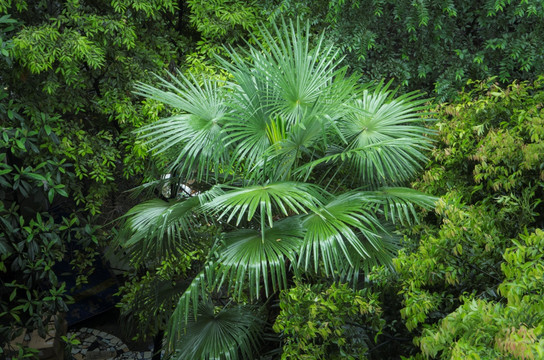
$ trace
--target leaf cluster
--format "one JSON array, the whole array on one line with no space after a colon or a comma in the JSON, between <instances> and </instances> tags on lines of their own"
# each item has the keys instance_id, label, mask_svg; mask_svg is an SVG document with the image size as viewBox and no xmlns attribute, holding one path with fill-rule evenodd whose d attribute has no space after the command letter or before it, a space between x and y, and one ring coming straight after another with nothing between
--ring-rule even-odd
<instances>
[{"instance_id":1,"label":"leaf cluster","mask_svg":"<svg viewBox=\"0 0 544 360\"><path fill-rule=\"evenodd\" d=\"M441 100L453 99L468 79L483 79L496 75L503 86L515 80L535 80L543 71L541 59L543 54L541 45L543 30L542 26L543 6L541 1L501 1L489 0L478 2L468 0L430 1L357 0L287 1L266 1L264 6L270 19L280 16L298 16L311 22L315 30L327 29L327 37L336 43L346 57L344 62L354 70L364 74L364 80L394 79L409 91L417 89L436 93Z\"/></svg>"},{"instance_id":2,"label":"leaf cluster","mask_svg":"<svg viewBox=\"0 0 544 360\"><path fill-rule=\"evenodd\" d=\"M330 286L297 283L295 287L283 290L280 296L280 312L274 324L274 331L279 332L283 343L282 359L365 359L376 335L380 333L383 324L380 305L376 295L364 290L355 291L346 284L338 284L334 283Z\"/></svg>"}]
</instances>

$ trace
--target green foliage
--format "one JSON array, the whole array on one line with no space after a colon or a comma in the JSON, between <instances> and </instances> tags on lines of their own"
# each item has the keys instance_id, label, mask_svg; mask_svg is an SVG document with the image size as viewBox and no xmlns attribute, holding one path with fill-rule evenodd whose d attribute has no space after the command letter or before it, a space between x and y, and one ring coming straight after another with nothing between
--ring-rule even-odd
<instances>
[{"instance_id":1,"label":"green foliage","mask_svg":"<svg viewBox=\"0 0 544 360\"><path fill-rule=\"evenodd\" d=\"M504 255L505 262L501 265L506 279L499 287L499 291L506 299L506 304L476 299L464 298L464 304L434 326L425 330L418 342L426 358L457 359L495 359L500 358L523 359L541 359L544 355L544 304L542 300L544 295L544 231L537 229L534 233L522 235L519 241L515 241L516 246L507 249Z\"/></svg>"},{"instance_id":2,"label":"green foliage","mask_svg":"<svg viewBox=\"0 0 544 360\"><path fill-rule=\"evenodd\" d=\"M160 101L174 108L171 116L140 128L141 138L179 188L186 184L199 191L198 196L177 196L169 202L153 200L138 205L128 212L119 239L121 246L150 248L153 255L161 256L198 241L206 241L211 247L207 261L182 296L172 317L168 339L171 350L185 345L181 343L191 310L197 316L199 298L217 300L224 293L240 303L252 303L287 287L287 281L293 274L307 272L356 283L360 272L377 263L388 263L397 247L396 237L390 232L391 224L416 222L416 207L431 207L435 198L401 186L421 168L425 149L429 147L428 131L422 124L426 106L419 94L411 93L396 98L387 84L360 87L355 76L347 77L334 47L325 44L323 35L311 44L309 27L284 22L270 31L263 27L247 51L228 50L229 59L219 58L221 68L232 76L221 81L179 74L161 80L161 88L140 83L136 90L149 99ZM201 226L216 227L222 236L200 237Z\"/></svg>"},{"instance_id":3,"label":"green foliage","mask_svg":"<svg viewBox=\"0 0 544 360\"><path fill-rule=\"evenodd\" d=\"M482 79L496 75L503 85L516 80L534 80L537 75L544 72L542 60L543 22L544 11L542 2L538 0L501 1L489 0L477 2L466 0L432 1L392 0L335 0L303 1L271 0L264 3L270 19L275 19L278 15L299 16L310 21L316 30L327 29L327 37L336 43L346 56L345 61L353 70L364 74L364 81L395 78L398 83L410 90L421 89L436 92L440 99L452 99L468 79Z\"/></svg>"},{"instance_id":4,"label":"green foliage","mask_svg":"<svg viewBox=\"0 0 544 360\"><path fill-rule=\"evenodd\" d=\"M136 334L137 338L145 339L156 336L159 332L165 330L171 315L181 294L185 289L187 285L184 279L188 277L194 265L201 261L204 254L203 250L187 251L182 254L176 253L168 259L161 262L155 269L147 270L143 276L133 275L124 285L120 287L118 295L123 296L116 306L120 309L123 320L126 324L126 329ZM135 264L136 269L142 268L141 264Z\"/></svg>"},{"instance_id":5,"label":"green foliage","mask_svg":"<svg viewBox=\"0 0 544 360\"><path fill-rule=\"evenodd\" d=\"M242 39L247 33L255 31L260 20L259 7L257 1L225 0L217 0L203 3L199 1L192 0L187 3L191 11L190 20L191 24L196 27L203 39L199 45L207 40L211 40L218 43L222 40L226 40L231 44Z\"/></svg>"},{"instance_id":6,"label":"green foliage","mask_svg":"<svg viewBox=\"0 0 544 360\"><path fill-rule=\"evenodd\" d=\"M186 7L190 10L189 21L190 25L199 33L199 37L196 41L195 51L187 55L186 62L189 72L196 74L207 74L225 77L229 74L219 68L214 55L225 54L225 45L234 46L243 45L259 32L258 25L264 19L262 6L260 2L255 0L217 0L209 1L189 0Z\"/></svg>"},{"instance_id":7,"label":"green foliage","mask_svg":"<svg viewBox=\"0 0 544 360\"><path fill-rule=\"evenodd\" d=\"M500 229L507 235L514 237L518 234L512 224L516 224L517 228L541 223L539 219L544 182L544 155L542 137L544 133L544 114L541 106L544 101L544 78L540 78L532 84L524 83L515 83L503 89L490 82L478 82L469 84L470 90L461 95L458 103L440 105L437 109L439 121L435 124L438 131L438 141L432 155L433 159L421 180L416 186L420 189L437 195L449 191L456 191L463 200L470 203L480 202L497 210L496 218Z\"/></svg>"},{"instance_id":8,"label":"green foliage","mask_svg":"<svg viewBox=\"0 0 544 360\"><path fill-rule=\"evenodd\" d=\"M480 206L467 207L455 202L459 196L451 193L449 198L441 200L437 206L437 211L443 220L437 234L422 235L416 251L409 253L402 250L397 258L393 260L399 278L405 305L401 313L409 330L415 329L430 317L436 319L446 315L457 306L459 296L467 292L475 292L483 296L487 290L494 288L500 280L500 270L499 265L506 241L503 234L497 228L493 212L488 208ZM486 296L494 296L492 292Z\"/></svg>"},{"instance_id":9,"label":"green foliage","mask_svg":"<svg viewBox=\"0 0 544 360\"><path fill-rule=\"evenodd\" d=\"M35 118L26 119L17 113L18 108L11 103L6 106L0 103L0 116L4 119L1 124L0 153L0 293L0 336L2 340L0 348L12 339L20 334L24 328L37 330L45 337L45 326L53 315L65 311L67 298L65 284L59 282L53 268L54 264L62 259L72 231L76 232L78 242L84 246L94 239L91 228L85 226L85 219L78 219L75 209L66 208L63 216L54 211L54 207L63 202L62 198L67 196L66 185L74 175L69 170L69 165L48 152L46 144L57 139L54 133L45 129L34 130L38 127L26 125L37 122ZM45 114L39 113L38 120L45 118ZM24 353L28 350L21 349Z\"/></svg>"},{"instance_id":10,"label":"green foliage","mask_svg":"<svg viewBox=\"0 0 544 360\"><path fill-rule=\"evenodd\" d=\"M388 317L384 330L390 330L402 323L408 329L425 356L441 358L539 358L537 350L541 331L539 314L543 305L539 294L524 290L538 285L541 275L532 271L533 266L523 264L526 251L537 256L537 250L529 251L516 240L524 231L536 231L536 235L521 235L522 240L532 244L540 239L544 219L541 200L544 195L542 140L543 99L542 78L532 83L515 83L503 89L491 81L470 83L468 92L459 95L459 102L438 105L435 112L436 120L432 125L436 132L436 142L426 171L414 187L441 197L433 214L428 214L427 221L406 231L405 247L393 261L395 272L376 270L369 277L373 291L383 294L399 293L402 297L401 309L383 307ZM397 350L404 355L415 355L416 350L404 345ZM513 265L514 254L519 257L518 264ZM400 339L407 335L396 329ZM520 296L514 305L514 291ZM521 307L523 297L530 299ZM528 346L515 347L517 342Z\"/></svg>"},{"instance_id":11,"label":"green foliage","mask_svg":"<svg viewBox=\"0 0 544 360\"><path fill-rule=\"evenodd\" d=\"M51 315L65 311L70 290L57 280L53 265L61 260L71 262L77 277L77 285L84 283L95 257L99 255L109 233L98 228L117 216L127 204L117 201L117 193L137 182L145 166L146 151L134 140L133 127L157 116L162 107L150 102L140 104L131 92L135 79L146 79L149 71L162 71L177 59L178 46L184 46L183 38L171 28L170 15L177 10L175 1L162 0L150 2L118 1L1 1L0 40L2 88L0 102L1 157L0 162L0 230L1 270L0 335L2 346L26 329L41 331ZM23 353L31 350L20 348Z\"/></svg>"},{"instance_id":12,"label":"green foliage","mask_svg":"<svg viewBox=\"0 0 544 360\"><path fill-rule=\"evenodd\" d=\"M257 308L250 306L239 305L227 307L214 307L211 302L200 304L196 318L189 321L184 334L180 342L180 346L172 357L174 359L221 359L254 359L253 355L259 344L262 336L263 319Z\"/></svg>"},{"instance_id":13,"label":"green foliage","mask_svg":"<svg viewBox=\"0 0 544 360\"><path fill-rule=\"evenodd\" d=\"M274 330L279 333L284 342L282 359L365 359L376 335L380 333L383 323L381 316L381 309L376 295L364 290L355 291L346 284L333 284L329 287L322 285L307 285L298 283L295 287L282 291L280 298L280 312L274 325Z\"/></svg>"}]
</instances>

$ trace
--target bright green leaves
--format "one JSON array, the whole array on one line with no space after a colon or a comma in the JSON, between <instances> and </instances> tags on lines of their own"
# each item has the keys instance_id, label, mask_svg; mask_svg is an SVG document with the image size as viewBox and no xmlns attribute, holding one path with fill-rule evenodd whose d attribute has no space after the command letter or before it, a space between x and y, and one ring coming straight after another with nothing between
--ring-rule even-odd
<instances>
[{"instance_id":1,"label":"bright green leaves","mask_svg":"<svg viewBox=\"0 0 544 360\"><path fill-rule=\"evenodd\" d=\"M205 42L219 43L224 42L232 43L238 40L244 35L246 30L255 30L259 21L262 20L258 2L253 0L249 1L233 0L217 0L211 3L206 3L195 0L189 0L188 5L191 11L190 20L191 24L197 28L204 38L200 47L207 49L210 45Z\"/></svg>"},{"instance_id":2,"label":"bright green leaves","mask_svg":"<svg viewBox=\"0 0 544 360\"><path fill-rule=\"evenodd\" d=\"M544 231L536 228L535 232L530 234L526 233L520 236L520 241L515 241L516 246L506 250L503 256L506 262L501 265L502 271L506 277L505 281L499 286L499 291L508 301L509 306L536 306L541 312L544 308L542 301L544 294Z\"/></svg>"},{"instance_id":3,"label":"bright green leaves","mask_svg":"<svg viewBox=\"0 0 544 360\"><path fill-rule=\"evenodd\" d=\"M229 221L236 218L236 226L245 218L246 222L252 220L256 213L260 214L262 226L266 223L270 227L274 227L274 216L281 214L285 216L302 213L306 213L310 210L314 210L319 207L321 198L320 189L312 184L292 182L280 182L261 185L250 186L239 189L233 189L220 196L215 198L204 206L206 210L215 214L221 219L227 216L226 220Z\"/></svg>"},{"instance_id":4,"label":"bright green leaves","mask_svg":"<svg viewBox=\"0 0 544 360\"><path fill-rule=\"evenodd\" d=\"M164 258L169 254L175 253L188 246L186 238L190 237L191 230L195 225L195 220L192 215L200 205L198 197L193 197L186 200L168 202L158 199L150 200L134 207L127 212L124 217L127 218L122 230L117 238L121 245L127 247L132 247L132 252L134 257L140 259L144 259L152 253L158 258Z\"/></svg>"},{"instance_id":5,"label":"bright green leaves","mask_svg":"<svg viewBox=\"0 0 544 360\"><path fill-rule=\"evenodd\" d=\"M521 235L519 240L514 240L515 246L507 249L503 255L506 262L501 265L506 278L499 286L499 292L508 299L506 304L472 298L463 298L463 304L438 324L423 331L423 336L417 340L426 358L435 357L440 351L442 359L476 358L483 359L512 358L541 358L544 354L542 337L544 333L544 305L542 300L544 295L544 260L543 256L544 246L544 232L537 230L533 233Z\"/></svg>"},{"instance_id":6,"label":"bright green leaves","mask_svg":"<svg viewBox=\"0 0 544 360\"><path fill-rule=\"evenodd\" d=\"M288 25L284 23L281 28L275 27L273 34L263 29L263 40L250 50L253 61L253 66L258 69L257 76L266 77L272 86L273 97L270 98L270 106L290 125L298 124L323 114L327 108L335 108L350 95L350 83L345 83L345 89L337 88L334 95L329 92L333 90L332 84L336 76L341 78L342 71L338 68L339 62L336 51L330 46L325 46L322 37L318 40L318 44L310 49L309 28L304 29L299 25ZM237 64L242 65L241 61L235 57Z\"/></svg>"},{"instance_id":7,"label":"bright green leaves","mask_svg":"<svg viewBox=\"0 0 544 360\"><path fill-rule=\"evenodd\" d=\"M158 155L174 147L173 151L178 151L172 157L170 169L177 168L181 173L189 175L192 171L196 170L196 179L209 178L211 171L219 172L218 164L228 162L227 149L219 148L218 144L223 142L222 126L224 126L227 109L225 102L226 91L216 82L209 79L202 79L202 87L194 76L186 77L179 72L178 78L171 76L171 83L163 79L159 78L165 90L143 84L137 84L138 93L171 106L181 112L182 114L161 120L138 130L146 140L146 144L151 145L151 150L156 150Z\"/></svg>"},{"instance_id":8,"label":"bright green leaves","mask_svg":"<svg viewBox=\"0 0 544 360\"><path fill-rule=\"evenodd\" d=\"M333 198L329 202L324 204L314 213L304 218L303 226L306 231L299 261L306 271L312 263L317 274L319 263L324 267L325 273L329 276L334 276L336 272L340 272L346 267L353 267L361 261L370 258L373 253L366 247L371 244L377 247L377 251L384 250L379 232L386 232L380 225L373 211L364 203L364 199L356 193L347 193ZM359 237L362 235L370 242L365 244Z\"/></svg>"},{"instance_id":9,"label":"bright green leaves","mask_svg":"<svg viewBox=\"0 0 544 360\"><path fill-rule=\"evenodd\" d=\"M105 61L105 52L102 48L87 37L74 30L68 29L61 33L55 25L47 25L39 27L28 27L20 31L18 35L13 40L13 56L17 60L24 66L28 68L31 72L36 74L53 69L53 64L58 61L59 65L55 67L55 72L60 73L66 80L67 84L72 85L79 80L77 78L81 70L79 66L80 62L86 62L91 68L96 69L102 67Z\"/></svg>"},{"instance_id":10,"label":"bright green leaves","mask_svg":"<svg viewBox=\"0 0 544 360\"><path fill-rule=\"evenodd\" d=\"M295 287L282 292L280 298L280 313L274 325L274 331L279 332L284 342L282 359L365 359L374 337L382 328L384 321L380 319L381 309L376 295L365 291L355 291L345 284L333 284L329 287L321 285L313 286L297 283Z\"/></svg>"},{"instance_id":11,"label":"bright green leaves","mask_svg":"<svg viewBox=\"0 0 544 360\"><path fill-rule=\"evenodd\" d=\"M218 262L223 281L227 281L228 285L233 288L233 293L239 296L248 289L250 298L260 298L261 287L264 283L265 297L269 297L272 293L286 287L289 262L294 262L303 235L299 219L295 217L276 222L274 227L266 229L262 235L257 230L244 229L236 230L225 235L224 244L220 249Z\"/></svg>"}]
</instances>

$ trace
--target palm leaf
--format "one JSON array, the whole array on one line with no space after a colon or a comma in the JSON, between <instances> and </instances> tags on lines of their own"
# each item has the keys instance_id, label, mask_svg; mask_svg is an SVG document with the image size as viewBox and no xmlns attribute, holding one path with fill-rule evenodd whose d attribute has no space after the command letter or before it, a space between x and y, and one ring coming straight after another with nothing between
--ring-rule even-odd
<instances>
[{"instance_id":1,"label":"palm leaf","mask_svg":"<svg viewBox=\"0 0 544 360\"><path fill-rule=\"evenodd\" d=\"M182 360L191 359L195 360L222 359L234 360L239 359L254 359L253 355L261 340L261 331L263 322L257 314L255 308L247 306L224 307L217 311L210 301L199 304L198 314L196 318L189 321L184 329L184 334L176 344L176 351L172 358Z\"/></svg>"},{"instance_id":2,"label":"palm leaf","mask_svg":"<svg viewBox=\"0 0 544 360\"><path fill-rule=\"evenodd\" d=\"M170 81L158 78L165 90L141 83L136 84L137 94L160 101L173 107L180 114L160 120L147 126L142 127L137 131L147 144L151 145L150 150L155 150L157 154L170 151L173 159L170 171L175 167L182 173L190 175L192 171L197 171L196 178L200 180L209 176L211 171L218 173L218 163L227 163L228 149L225 147L222 130L227 109L225 102L226 93L216 82L209 79L202 79L202 86L197 79L192 76L188 77L178 72L177 77L172 75Z\"/></svg>"},{"instance_id":3,"label":"palm leaf","mask_svg":"<svg viewBox=\"0 0 544 360\"><path fill-rule=\"evenodd\" d=\"M437 198L418 191L413 189L402 187L383 187L373 191L366 191L360 193L366 202L372 202L380 205L386 219L394 223L398 222L403 225L411 225L419 220L416 211L416 206L426 209L430 209L434 208Z\"/></svg>"},{"instance_id":4,"label":"palm leaf","mask_svg":"<svg viewBox=\"0 0 544 360\"><path fill-rule=\"evenodd\" d=\"M401 181L405 181L414 175L420 168L419 163L424 162L426 158L422 151L429 148L430 140L426 137L431 131L423 126L423 119L427 114L428 107L425 99L420 99L421 94L417 92L410 93L394 98L393 92L388 89L391 82L385 85L381 82L373 91L367 89L363 90L360 98L353 101L350 114L338 120L338 128L348 145L346 149L358 149L365 148L370 145L380 145L372 148L378 150L369 154L361 154L350 159L350 164L355 170L362 183L375 182L377 177L382 182L391 183Z\"/></svg>"},{"instance_id":5,"label":"palm leaf","mask_svg":"<svg viewBox=\"0 0 544 360\"><path fill-rule=\"evenodd\" d=\"M355 147L359 147L386 140L405 138L417 139L424 143L429 142L424 136L432 132L421 124L428 108L426 99L420 99L422 94L418 92L409 93L396 98L392 97L393 92L388 90L389 84L380 83L374 90L368 89L363 90L360 97L353 101L348 115L338 121L338 126L344 138Z\"/></svg>"},{"instance_id":6,"label":"palm leaf","mask_svg":"<svg viewBox=\"0 0 544 360\"><path fill-rule=\"evenodd\" d=\"M325 46L323 36L318 40L318 44L311 50L309 44L309 26L303 29L299 23L287 25L283 23L281 27L275 26L272 34L263 26L261 39L254 38L255 45L250 45L247 53L229 52L231 60L219 59L222 64L230 70L236 83L229 120L225 127L226 137L230 145L236 145L236 159L248 159L247 169L253 169L263 164L263 156L274 156L274 150L285 149L280 141L290 139L288 143L297 147L288 155L292 164L304 146L308 147L312 141L324 138L323 123L327 123L349 111L346 105L353 96L357 78L353 77L347 78L344 69L337 70L340 60L332 46ZM283 162L281 175L274 177L286 179L290 169L289 162ZM276 124L282 124L282 138L270 137ZM308 126L321 131L307 132Z\"/></svg>"},{"instance_id":7,"label":"palm leaf","mask_svg":"<svg viewBox=\"0 0 544 360\"><path fill-rule=\"evenodd\" d=\"M206 299L216 286L215 261L209 260L200 272L196 275L180 297L170 319L168 330L165 334L167 341L167 348L170 350L174 349L179 340L183 335L183 330L191 318L194 319L198 317L198 308L201 303L200 299ZM189 316L191 313L193 309L193 317ZM214 251L212 247L212 256Z\"/></svg>"},{"instance_id":8,"label":"palm leaf","mask_svg":"<svg viewBox=\"0 0 544 360\"><path fill-rule=\"evenodd\" d=\"M266 229L262 235L258 230L242 229L226 234L224 244L221 248L218 261L220 267L218 271L222 274L222 283L227 279L229 287L233 287L234 293L240 296L243 290L248 286L250 298L259 298L262 282L264 286L265 294L268 298L270 293L286 287L287 271L286 260L294 262L297 250L300 246L302 238L302 231L298 217L291 217L275 223L275 227Z\"/></svg>"},{"instance_id":9,"label":"palm leaf","mask_svg":"<svg viewBox=\"0 0 544 360\"><path fill-rule=\"evenodd\" d=\"M368 254L368 257L354 259L353 264L344 263L337 269L339 282L352 282L355 286L358 282L360 273L369 274L373 267L385 265L390 266L393 258L395 258L401 246L400 245L399 236L392 233L392 229L386 228L386 232L378 232L379 238L379 242L373 242L367 237L362 234L357 234L361 243L365 248Z\"/></svg>"},{"instance_id":10,"label":"palm leaf","mask_svg":"<svg viewBox=\"0 0 544 360\"><path fill-rule=\"evenodd\" d=\"M313 262L315 272L317 272L319 263L323 265L326 275L332 275L336 269L343 268L345 263L352 266L360 259L369 259L373 253L368 247L369 243L379 250L381 241L379 233L384 231L375 215L367 208L358 193L347 193L334 198L312 214L305 216L302 224L305 231L304 241L302 245L298 264L303 266L306 271ZM357 234L363 234L366 240L363 243Z\"/></svg>"},{"instance_id":11,"label":"palm leaf","mask_svg":"<svg viewBox=\"0 0 544 360\"><path fill-rule=\"evenodd\" d=\"M266 222L270 228L274 226L273 216L279 212L285 216L293 214L305 213L310 209L315 209L319 207L321 195L319 188L312 184L296 182L276 182L263 185L255 185L242 188L230 187L222 187L230 190L206 203L203 207L204 211L210 212L219 216L219 219L226 217L228 222L235 218L237 226L245 217L247 221L251 221L258 212L261 217L261 226L264 227Z\"/></svg>"},{"instance_id":12,"label":"palm leaf","mask_svg":"<svg viewBox=\"0 0 544 360\"><path fill-rule=\"evenodd\" d=\"M359 183L367 185L381 183L392 183L409 180L421 167L421 162L426 159L425 155L419 150L424 150L424 145L410 138L401 138L393 140L387 140L376 143L369 144L358 148L343 148L339 146L330 146L330 153L312 161L306 163L295 170L296 174L308 174L318 166L324 164L331 166L350 168L355 178Z\"/></svg>"},{"instance_id":13,"label":"palm leaf","mask_svg":"<svg viewBox=\"0 0 544 360\"><path fill-rule=\"evenodd\" d=\"M125 221L116 239L119 244L124 247L133 247L134 255L140 254L143 257L148 257L152 254L157 258L165 258L169 252L179 251L183 246L187 244L186 239L190 237L191 228L194 226L194 212L200 205L200 200L196 197L178 201L174 200L166 202L160 199L155 199L144 202L130 209L123 217Z\"/></svg>"}]
</instances>

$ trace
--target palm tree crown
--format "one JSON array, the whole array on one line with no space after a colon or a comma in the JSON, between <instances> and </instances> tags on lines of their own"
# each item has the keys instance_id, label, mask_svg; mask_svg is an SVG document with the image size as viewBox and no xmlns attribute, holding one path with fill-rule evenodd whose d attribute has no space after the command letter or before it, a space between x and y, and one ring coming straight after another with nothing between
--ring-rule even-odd
<instances>
[{"instance_id":1,"label":"palm tree crown","mask_svg":"<svg viewBox=\"0 0 544 360\"><path fill-rule=\"evenodd\" d=\"M229 51L229 59L220 59L220 63L232 76L222 81L178 74L167 79L159 79L161 87L141 84L136 87L139 94L172 106L175 114L138 130L155 155L168 160L167 172L181 185L193 181L200 191L197 196L162 200L151 200L134 207L127 215L121 242L150 256L160 257L172 251L181 251L195 239L195 230L205 223L214 223L222 229L222 235L212 240L209 261L181 297L172 318L169 340L173 349L187 336L183 331L191 322L191 313L197 315L206 309L207 318L218 319L209 308L201 308L214 290L226 289L234 300L243 298L247 302L267 296L285 287L290 274L319 273L346 281L357 279L358 274L377 264L387 263L395 253L397 245L389 230L394 223L408 224L416 220L415 206L430 207L433 198L402 186L419 170L429 144L426 136L428 131L422 124L426 108L418 93L411 93L396 97L387 85L361 86L356 76L347 76L334 47L327 45L322 36L312 45L308 27L284 23L270 32L262 28L262 37L246 51ZM255 344L253 335L231 339L244 349ZM197 358L227 356L207 354ZM232 321L235 317L221 315ZM187 355L187 349L177 351ZM193 353L203 354L201 348Z\"/></svg>"}]
</instances>

